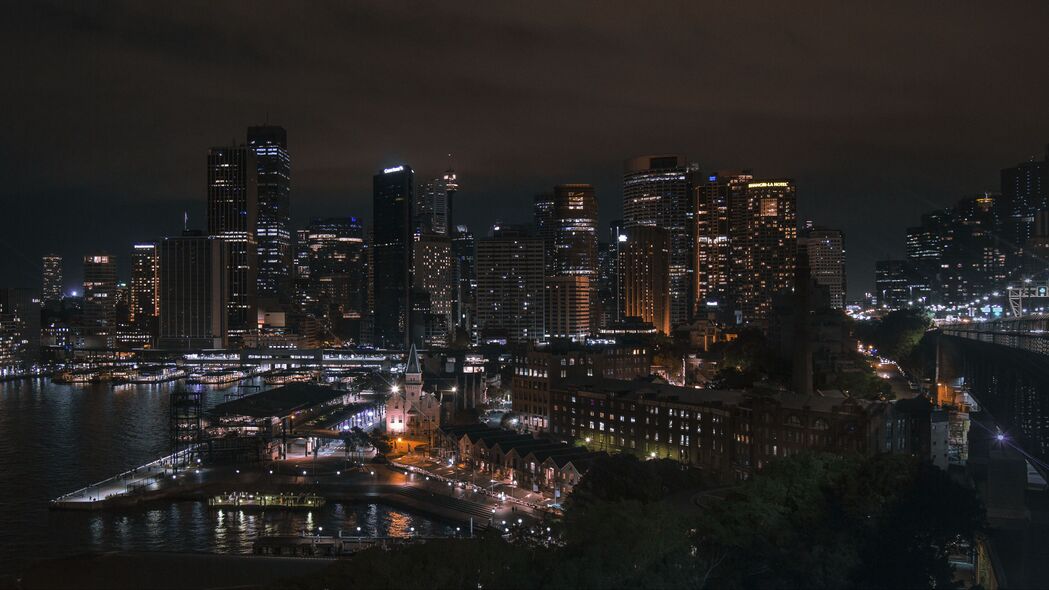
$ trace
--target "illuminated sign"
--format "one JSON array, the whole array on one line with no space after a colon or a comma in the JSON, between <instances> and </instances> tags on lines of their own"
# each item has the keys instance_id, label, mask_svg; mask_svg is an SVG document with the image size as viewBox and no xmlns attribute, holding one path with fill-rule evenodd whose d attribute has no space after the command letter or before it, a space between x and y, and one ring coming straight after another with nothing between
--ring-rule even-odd
<instances>
[{"instance_id":1,"label":"illuminated sign","mask_svg":"<svg viewBox=\"0 0 1049 590\"><path fill-rule=\"evenodd\" d=\"M388 174L393 173L400 172L404 170L404 166L403 165L399 165L399 166L389 168L385 168L383 171L384 174Z\"/></svg>"},{"instance_id":2,"label":"illuminated sign","mask_svg":"<svg viewBox=\"0 0 1049 590\"><path fill-rule=\"evenodd\" d=\"M749 183L747 188L765 188L782 187L786 187L790 186L790 182L760 182L756 183Z\"/></svg>"}]
</instances>

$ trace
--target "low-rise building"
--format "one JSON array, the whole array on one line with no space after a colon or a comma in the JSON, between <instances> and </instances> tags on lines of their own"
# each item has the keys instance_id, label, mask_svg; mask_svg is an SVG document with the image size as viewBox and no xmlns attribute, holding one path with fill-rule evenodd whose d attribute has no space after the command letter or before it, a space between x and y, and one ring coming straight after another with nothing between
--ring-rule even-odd
<instances>
[{"instance_id":1,"label":"low-rise building","mask_svg":"<svg viewBox=\"0 0 1049 590\"><path fill-rule=\"evenodd\" d=\"M550 390L566 379L592 377L615 379L632 379L649 375L651 368L652 351L643 345L614 344L610 345L588 345L561 342L539 347L534 347L525 352L515 355L513 361L514 367L512 383L512 410L521 415L521 424L528 430L549 431L550 407Z\"/></svg>"},{"instance_id":2,"label":"low-rise building","mask_svg":"<svg viewBox=\"0 0 1049 590\"><path fill-rule=\"evenodd\" d=\"M387 434L394 436L406 436L431 441L440 426L441 414L441 404L436 395L423 391L423 372L416 349L413 344L410 349L405 369L403 386L395 389L387 401L385 412Z\"/></svg>"},{"instance_id":3,"label":"low-rise building","mask_svg":"<svg viewBox=\"0 0 1049 590\"><path fill-rule=\"evenodd\" d=\"M551 432L608 452L626 452L645 458L670 458L708 472L722 480L745 479L773 459L807 451L868 454L880 452L909 452L906 446L911 437L897 433L891 403L839 397L801 396L786 392L694 389L644 381L623 381L590 378L561 380L551 391Z\"/></svg>"}]
</instances>

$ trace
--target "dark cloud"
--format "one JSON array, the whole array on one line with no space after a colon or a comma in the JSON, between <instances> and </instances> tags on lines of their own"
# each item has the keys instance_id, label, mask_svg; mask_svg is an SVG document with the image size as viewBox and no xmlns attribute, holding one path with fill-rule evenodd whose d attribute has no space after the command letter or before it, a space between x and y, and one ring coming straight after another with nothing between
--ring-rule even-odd
<instances>
[{"instance_id":1,"label":"dark cloud","mask_svg":"<svg viewBox=\"0 0 1049 590\"><path fill-rule=\"evenodd\" d=\"M847 230L851 294L869 288L875 258L902 254L904 229L924 211L977 191L997 189L997 169L1040 152L1049 137L1043 39L1049 8L1045 3L635 2L552 3L360 2L128 3L67 1L21 3L8 7L1 28L5 82L0 90L0 199L11 204L0 245L12 254L0 260L5 282L35 284L39 254L56 249L71 259L96 248L123 254L132 240L177 232L184 209L202 224L205 149L243 137L245 126L267 120L288 127L294 166L293 212L298 222L318 214L370 213L370 175L387 163L406 159L422 174L438 172L451 160L463 178L462 216L479 232L496 219L528 219L531 195L560 180L596 183L604 221L619 214L621 162L638 153L678 151L710 168L751 167L757 174L798 179L800 216Z\"/></svg>"}]
</instances>

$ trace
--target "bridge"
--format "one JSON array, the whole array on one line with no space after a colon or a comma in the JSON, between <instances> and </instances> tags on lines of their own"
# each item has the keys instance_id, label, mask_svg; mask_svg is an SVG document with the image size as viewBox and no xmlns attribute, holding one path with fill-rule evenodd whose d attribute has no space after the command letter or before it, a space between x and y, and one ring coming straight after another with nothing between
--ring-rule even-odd
<instances>
[{"instance_id":1,"label":"bridge","mask_svg":"<svg viewBox=\"0 0 1049 590\"><path fill-rule=\"evenodd\" d=\"M981 321L956 322L939 324L938 328L943 334L998 345L1042 355L1049 355L1049 314L1030 314L1017 317L1005 317L993 320Z\"/></svg>"}]
</instances>

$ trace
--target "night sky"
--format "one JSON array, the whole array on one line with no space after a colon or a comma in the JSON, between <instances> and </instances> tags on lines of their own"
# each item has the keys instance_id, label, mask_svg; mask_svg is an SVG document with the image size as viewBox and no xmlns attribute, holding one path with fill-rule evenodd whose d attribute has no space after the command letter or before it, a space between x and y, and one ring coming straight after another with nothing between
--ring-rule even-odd
<instances>
[{"instance_id":1,"label":"night sky","mask_svg":"<svg viewBox=\"0 0 1049 590\"><path fill-rule=\"evenodd\" d=\"M456 217L482 235L494 220L531 221L531 196L561 181L596 184L603 223L620 215L622 160L645 153L683 153L705 170L748 167L758 176L789 176L798 180L799 218L846 230L850 296L872 287L874 259L904 254L904 230L923 212L979 191L998 189L998 169L1042 153L1049 138L1049 79L1045 49L1049 3L1041 2L738 2L479 2L475 4L391 2L314 4L308 10L298 3L64 2L8 2L0 27L4 81L0 88L0 202L4 203L0 250L0 284L39 287L39 256L53 250L67 257L67 286L80 281L79 257L104 249L126 259L132 241L179 233L186 210L193 226L204 227L206 148L244 139L246 126L268 122L287 127L293 163L292 211L297 226L316 215L371 214L371 175L386 165L406 161L423 177L455 165L462 182Z\"/></svg>"}]
</instances>

